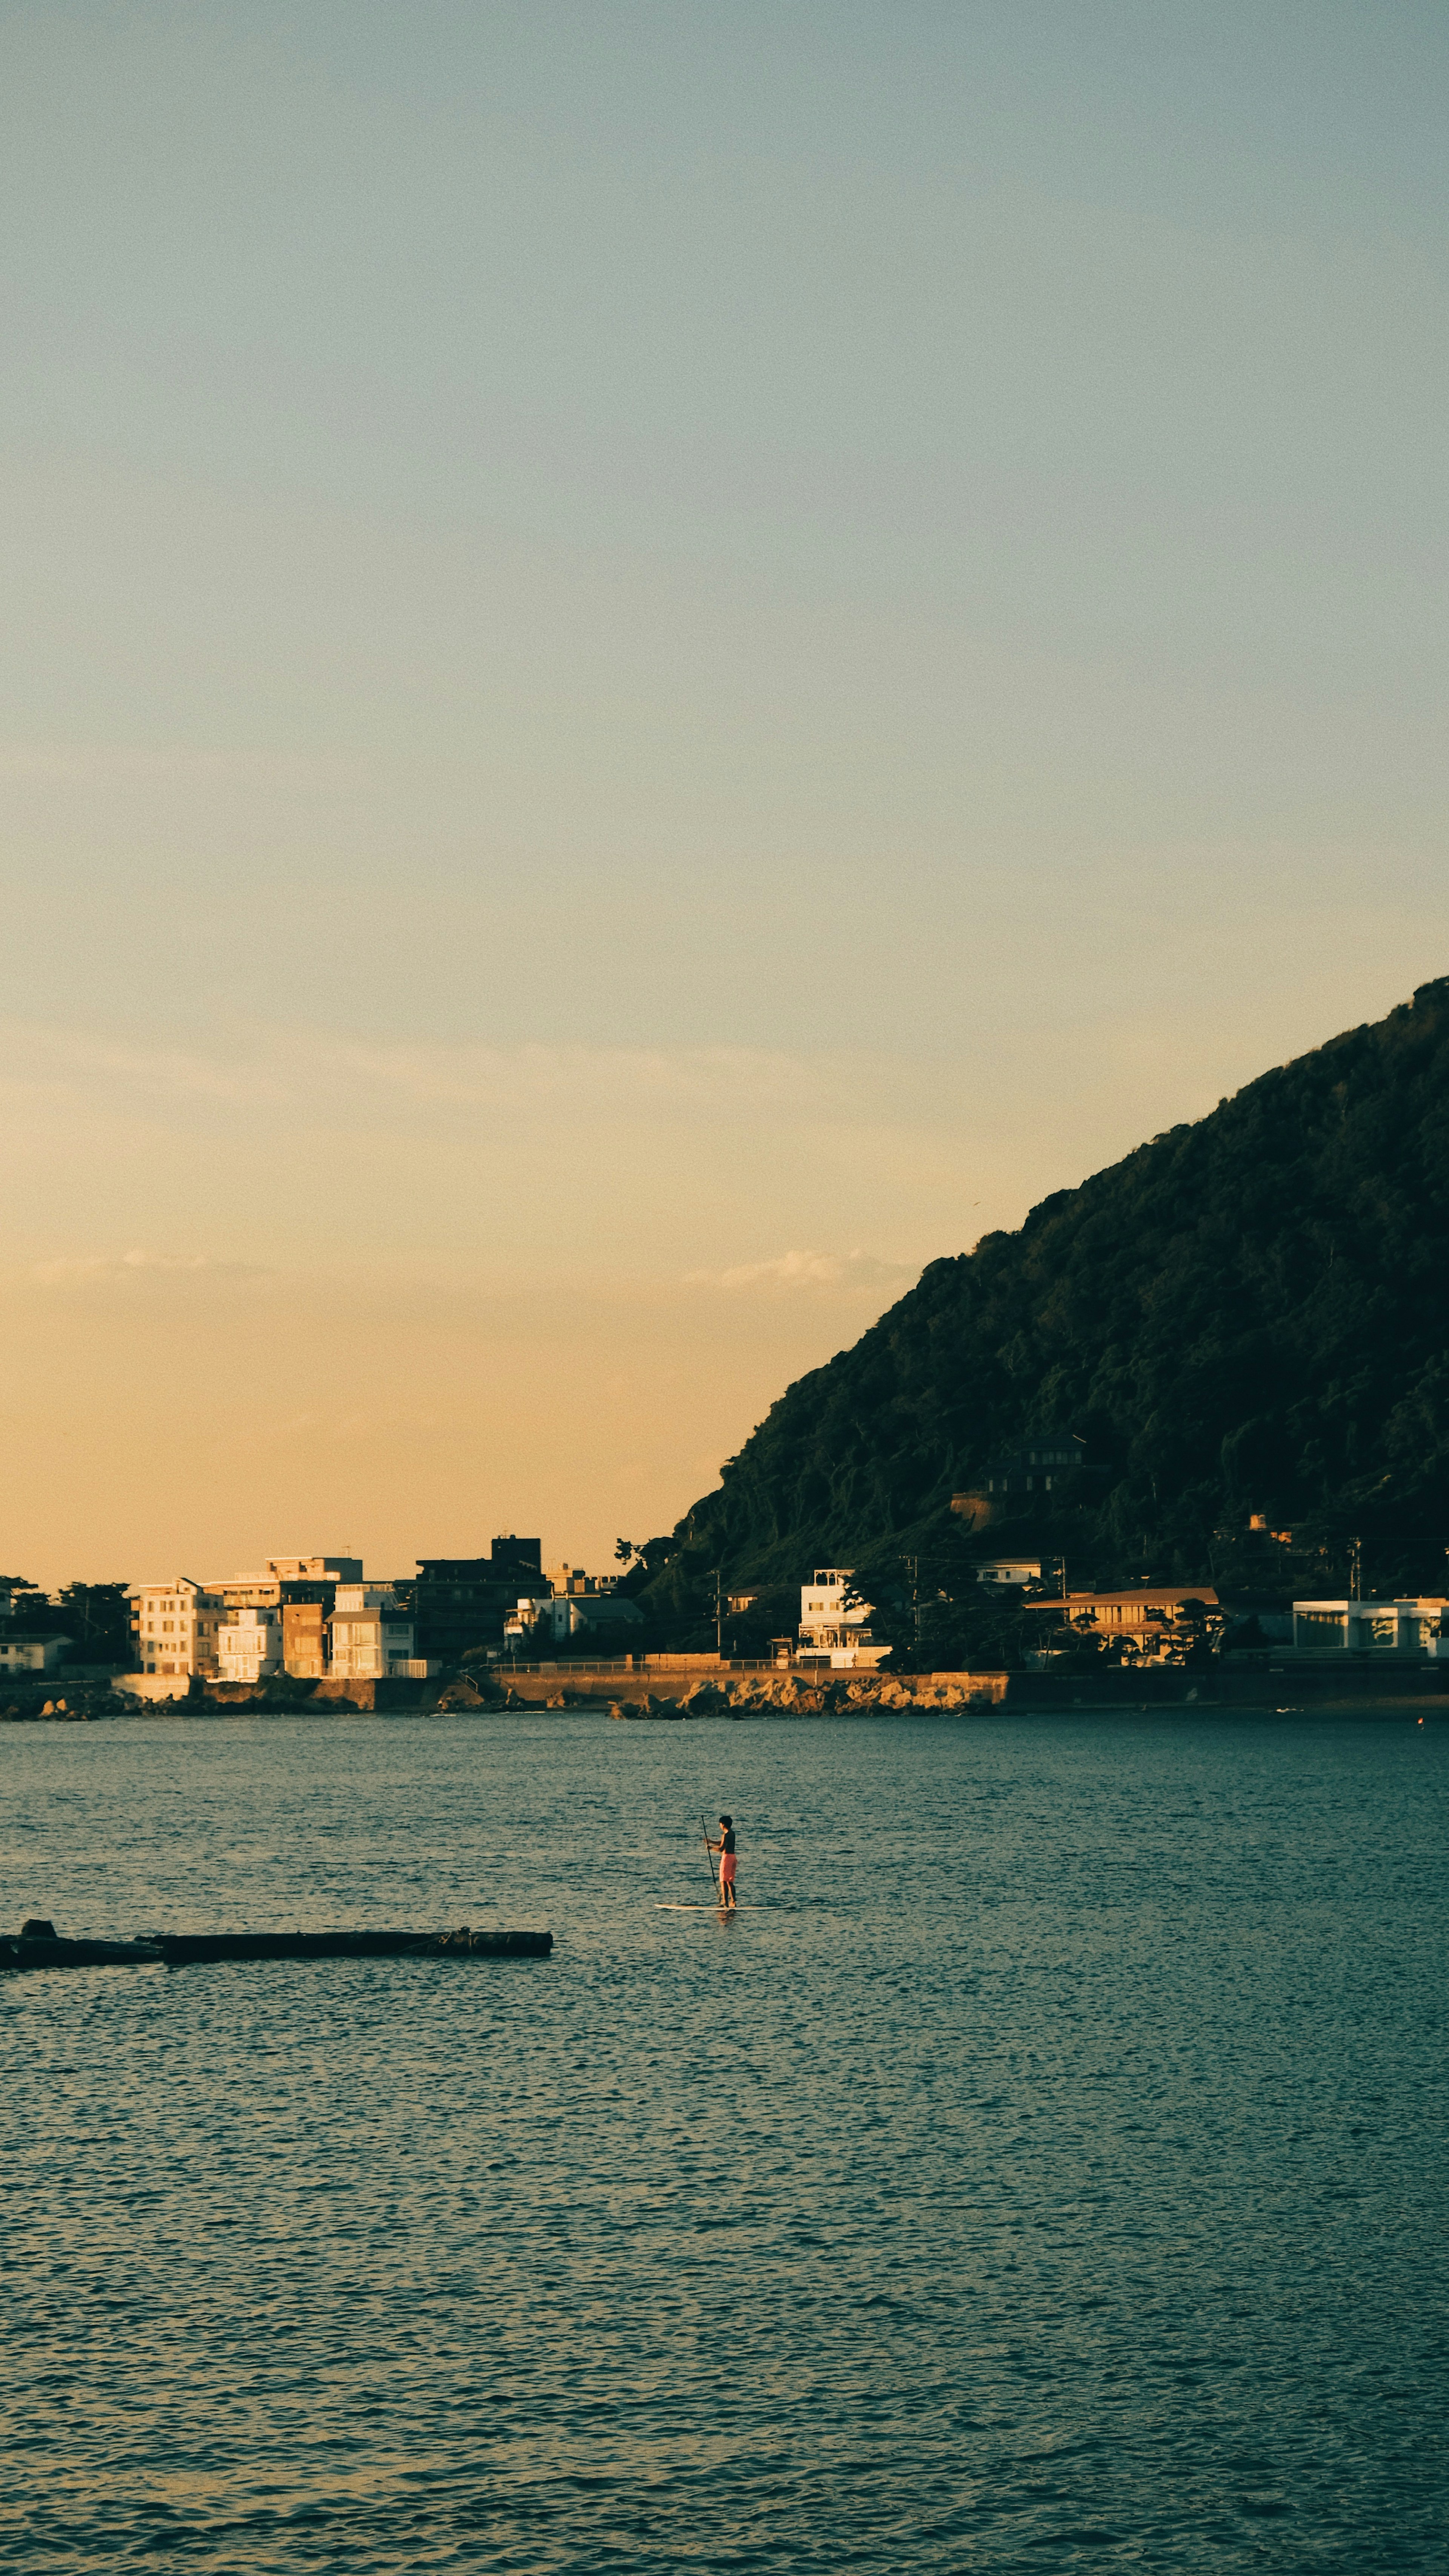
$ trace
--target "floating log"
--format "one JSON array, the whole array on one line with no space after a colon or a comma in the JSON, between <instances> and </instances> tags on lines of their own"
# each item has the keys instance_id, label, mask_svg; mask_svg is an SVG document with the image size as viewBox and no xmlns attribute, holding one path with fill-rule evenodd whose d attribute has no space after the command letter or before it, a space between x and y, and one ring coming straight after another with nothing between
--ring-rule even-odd
<instances>
[{"instance_id":1,"label":"floating log","mask_svg":"<svg viewBox=\"0 0 1449 2576\"><path fill-rule=\"evenodd\" d=\"M115 1942L102 1940L68 1939L56 1935L49 1926L44 1933L33 1933L28 1929L17 1937L0 1937L0 1974L44 1968L158 1963L162 1955L159 1946L150 1942Z\"/></svg>"},{"instance_id":2,"label":"floating log","mask_svg":"<svg viewBox=\"0 0 1449 2576\"><path fill-rule=\"evenodd\" d=\"M350 1931L176 1935L159 1933L137 1941L70 1939L57 1935L51 1922L30 1921L18 1936L0 1936L0 1974L43 1968L157 1964L178 1966L226 1961L379 1957L402 1955L422 1957L548 1957L554 1944L551 1932L515 1930L475 1931L466 1926L444 1934L409 1931Z\"/></svg>"},{"instance_id":3,"label":"floating log","mask_svg":"<svg viewBox=\"0 0 1449 2576\"><path fill-rule=\"evenodd\" d=\"M463 1927L445 1934L398 1931L348 1931L179 1935L156 1935L157 1950L171 1966L238 1960L263 1960L378 1957L391 1955L436 1956L548 1957L553 1945L552 1933L518 1930L476 1931Z\"/></svg>"}]
</instances>

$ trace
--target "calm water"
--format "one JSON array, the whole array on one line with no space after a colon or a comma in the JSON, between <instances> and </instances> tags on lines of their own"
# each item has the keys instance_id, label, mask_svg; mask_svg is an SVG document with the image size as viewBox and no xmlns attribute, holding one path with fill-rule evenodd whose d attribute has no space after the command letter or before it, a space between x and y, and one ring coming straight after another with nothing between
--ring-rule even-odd
<instances>
[{"instance_id":1,"label":"calm water","mask_svg":"<svg viewBox=\"0 0 1449 2576\"><path fill-rule=\"evenodd\" d=\"M1445 2566L1446 1812L1449 1723L1204 1717L642 1724L543 1714L534 1719L174 1721L4 1731L4 1921L50 1913L64 1931L506 1920L556 1931L551 1963L342 1963L78 1972L2 1980L6 2314L0 2556L12 2572L118 2566L254 2576L310 2571L911 2570L1437 2568ZM711 1892L694 1833L700 1806L736 1814L746 1910L734 1922L654 1906Z\"/></svg>"}]
</instances>

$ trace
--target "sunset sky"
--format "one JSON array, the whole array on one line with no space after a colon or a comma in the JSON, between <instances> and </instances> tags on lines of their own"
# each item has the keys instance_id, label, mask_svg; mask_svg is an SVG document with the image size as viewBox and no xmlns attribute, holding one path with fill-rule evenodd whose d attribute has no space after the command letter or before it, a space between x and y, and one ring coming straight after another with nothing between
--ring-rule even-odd
<instances>
[{"instance_id":1,"label":"sunset sky","mask_svg":"<svg viewBox=\"0 0 1449 2576\"><path fill-rule=\"evenodd\" d=\"M588 1566L672 1524L791 1379L855 1339L921 1268L1449 967L1444 738L1447 16L1437 5L1141 4L527 4L73 5L0 7L3 937L0 1569L45 1581L225 1574L275 1552L348 1547L380 1575L517 1530Z\"/></svg>"}]
</instances>

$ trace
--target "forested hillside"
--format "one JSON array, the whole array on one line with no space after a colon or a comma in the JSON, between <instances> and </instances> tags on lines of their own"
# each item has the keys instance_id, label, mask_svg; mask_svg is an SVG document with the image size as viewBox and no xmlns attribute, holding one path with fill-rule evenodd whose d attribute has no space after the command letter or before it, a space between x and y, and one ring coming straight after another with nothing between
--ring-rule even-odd
<instances>
[{"instance_id":1,"label":"forested hillside","mask_svg":"<svg viewBox=\"0 0 1449 2576\"><path fill-rule=\"evenodd\" d=\"M1420 988L1411 1004L1257 1080L1202 1121L1160 1134L1117 1165L1035 1207L1019 1232L988 1235L970 1254L941 1260L854 1347L790 1387L678 1529L679 1555L656 1587L682 1604L692 1569L720 1564L731 1581L795 1582L814 1562L877 1563L961 1529L948 1512L953 1492L977 1485L1003 1453L1046 1431L1080 1434L1102 1472L1031 1522L1038 1543L1071 1550L1074 1580L1172 1574L1206 1580L1253 1512L1294 1533L1294 1554L1333 1572L1352 1533L1363 1538L1368 1581L1442 1585L1449 1530L1449 977Z\"/></svg>"}]
</instances>

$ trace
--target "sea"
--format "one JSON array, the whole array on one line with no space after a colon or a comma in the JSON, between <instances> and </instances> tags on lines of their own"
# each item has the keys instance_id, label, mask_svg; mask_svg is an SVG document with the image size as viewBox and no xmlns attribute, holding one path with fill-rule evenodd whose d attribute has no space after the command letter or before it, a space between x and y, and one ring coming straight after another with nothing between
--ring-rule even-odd
<instances>
[{"instance_id":1,"label":"sea","mask_svg":"<svg viewBox=\"0 0 1449 2576\"><path fill-rule=\"evenodd\" d=\"M145 1717L0 1734L6 1929L39 1914L67 1933L464 1925L551 1928L553 1956L110 1968L0 1978L4 2260L0 2560L11 2576L113 2568L211 2576L780 2571L1370 2571L1446 2567L1449 1718L1187 1711L613 1722L603 1714ZM719 1916L701 1829L725 1810L738 1826L740 1911Z\"/></svg>"}]
</instances>

